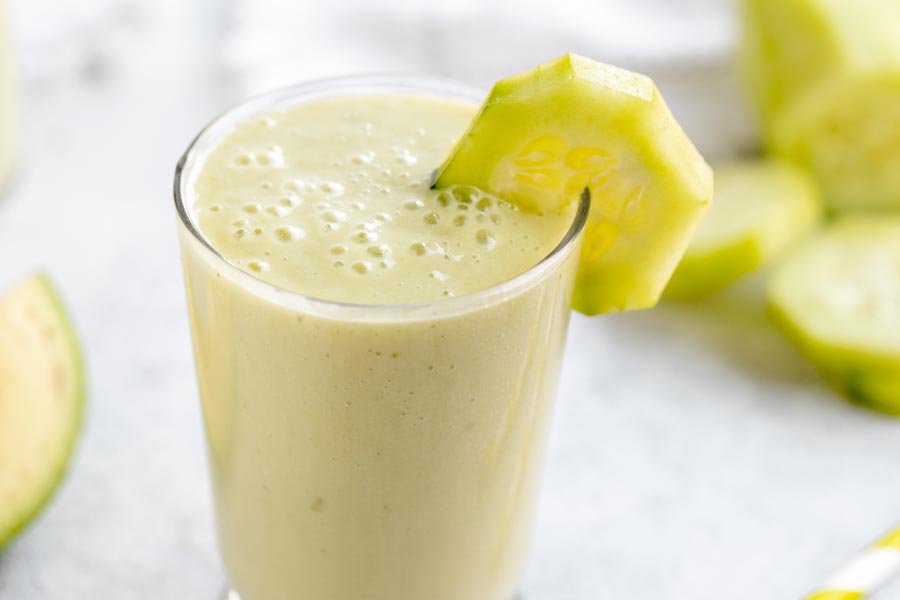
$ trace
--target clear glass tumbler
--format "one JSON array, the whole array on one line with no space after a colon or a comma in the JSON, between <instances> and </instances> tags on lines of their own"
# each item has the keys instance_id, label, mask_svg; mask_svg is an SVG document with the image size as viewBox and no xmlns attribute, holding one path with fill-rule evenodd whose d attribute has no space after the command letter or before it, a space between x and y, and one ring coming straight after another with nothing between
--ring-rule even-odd
<instances>
[{"instance_id":1,"label":"clear glass tumbler","mask_svg":"<svg viewBox=\"0 0 900 600\"><path fill-rule=\"evenodd\" d=\"M198 230L192 211L192 184L206 154L236 122L275 108L335 94L426 94L480 100L480 93L448 81L406 78L358 77L300 85L247 102L225 113L200 133L179 162L175 180L175 198L199 385L207 435L220 549L232 587L245 600L510 600L526 560L570 310L572 290L589 199L582 199L567 235L547 257L514 279L476 293L416 305L358 305L324 301L279 289L228 263Z\"/></svg>"}]
</instances>

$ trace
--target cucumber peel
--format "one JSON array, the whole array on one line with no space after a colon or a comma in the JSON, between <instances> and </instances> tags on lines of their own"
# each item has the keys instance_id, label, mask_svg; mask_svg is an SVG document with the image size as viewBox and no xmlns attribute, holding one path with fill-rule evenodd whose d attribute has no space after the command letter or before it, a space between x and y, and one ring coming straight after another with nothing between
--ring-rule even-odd
<instances>
[{"instance_id":1,"label":"cucumber peel","mask_svg":"<svg viewBox=\"0 0 900 600\"><path fill-rule=\"evenodd\" d=\"M496 83L469 127L435 175L434 186L472 185L493 193L528 211L561 211L589 190L591 209L582 247L573 306L586 315L651 307L657 301L712 199L712 172L673 117L651 79L603 64L570 53L550 62Z\"/></svg>"},{"instance_id":2,"label":"cucumber peel","mask_svg":"<svg viewBox=\"0 0 900 600\"><path fill-rule=\"evenodd\" d=\"M0 550L31 522L51 498L66 471L82 423L85 389L81 356L75 335L60 301L48 279L41 274L25 281L0 300Z\"/></svg>"},{"instance_id":3,"label":"cucumber peel","mask_svg":"<svg viewBox=\"0 0 900 600\"><path fill-rule=\"evenodd\" d=\"M767 287L768 308L774 322L830 384L855 402L885 412L900 414L900 216L868 216L844 217L811 238L790 255L773 273Z\"/></svg>"},{"instance_id":4,"label":"cucumber peel","mask_svg":"<svg viewBox=\"0 0 900 600\"><path fill-rule=\"evenodd\" d=\"M808 234L820 220L822 212L819 194L814 182L807 172L784 161L772 160L749 160L725 164L715 168L715 201L689 246L664 293L667 298L682 300L699 300L710 296L726 288L740 278L769 263L802 237Z\"/></svg>"}]
</instances>

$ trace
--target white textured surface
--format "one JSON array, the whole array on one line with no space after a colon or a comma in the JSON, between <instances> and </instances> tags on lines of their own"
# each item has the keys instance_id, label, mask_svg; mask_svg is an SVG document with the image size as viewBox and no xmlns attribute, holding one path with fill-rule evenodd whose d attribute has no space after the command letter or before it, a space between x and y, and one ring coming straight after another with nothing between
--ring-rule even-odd
<instances>
[{"instance_id":1,"label":"white textured surface","mask_svg":"<svg viewBox=\"0 0 900 600\"><path fill-rule=\"evenodd\" d=\"M287 79L365 69L426 71L482 82L569 49L610 59L611 45L663 36L625 17L642 4L655 15L695 17L703 5L713 10L708 39L697 30L671 34L672 39L711 40L703 51L727 48L724 5L713 0L596 3L614 15L595 27L605 36L591 37L591 21L560 11L556 19L485 20L472 11L431 19L422 7L406 15L358 2L355 20L338 2L327 15L310 2L297 32L320 32L304 52L277 59L287 18L266 38L258 13L245 14L249 1L227 11L214 1L145 0L69 3L62 0L13 0L23 36L27 143L20 181L0 206L0 288L39 265L48 269L65 293L86 345L91 385L89 420L72 472L56 500L39 521L0 558L0 600L173 600L213 598L222 584L211 529L202 440L170 198L173 164L195 131L216 111L281 74ZM769 600L796 598L900 517L900 424L850 407L837 399L768 327L748 293L693 307L666 306L652 312L573 321L534 556L524 587L527 600ZM704 147L716 154L747 143L746 128L722 61L706 56L691 69L642 55L675 109ZM240 56L255 52L265 69L242 63ZM621 60L638 60L629 48ZM881 597L900 599L897 588Z\"/></svg>"}]
</instances>

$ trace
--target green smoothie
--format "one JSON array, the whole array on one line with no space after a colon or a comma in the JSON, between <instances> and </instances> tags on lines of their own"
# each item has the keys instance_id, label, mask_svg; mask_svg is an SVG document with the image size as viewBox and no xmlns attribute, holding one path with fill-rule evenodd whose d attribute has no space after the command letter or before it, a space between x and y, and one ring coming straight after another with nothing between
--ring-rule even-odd
<instances>
[{"instance_id":1,"label":"green smoothie","mask_svg":"<svg viewBox=\"0 0 900 600\"><path fill-rule=\"evenodd\" d=\"M241 109L206 131L188 154L179 184L183 202L182 246L200 388L208 438L221 551L231 583L244 600L510 600L525 562L571 301L584 209L576 203L549 214L520 209L474 188L457 185L441 191L429 189L431 174L472 119L476 104L425 88L370 91L351 89L307 99L301 89L263 110Z\"/></svg>"}]
</instances>

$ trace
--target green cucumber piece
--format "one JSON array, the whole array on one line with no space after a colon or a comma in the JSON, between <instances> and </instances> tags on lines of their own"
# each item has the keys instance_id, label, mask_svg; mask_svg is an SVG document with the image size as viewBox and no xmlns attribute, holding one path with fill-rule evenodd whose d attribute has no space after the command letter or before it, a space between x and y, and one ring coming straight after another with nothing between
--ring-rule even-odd
<instances>
[{"instance_id":1,"label":"green cucumber piece","mask_svg":"<svg viewBox=\"0 0 900 600\"><path fill-rule=\"evenodd\" d=\"M829 205L836 210L900 208L900 33L900 1L885 0L744 0L743 37L740 54L749 88L771 151L810 169L818 179Z\"/></svg>"},{"instance_id":2,"label":"green cucumber piece","mask_svg":"<svg viewBox=\"0 0 900 600\"><path fill-rule=\"evenodd\" d=\"M557 211L576 201L587 187L593 202L581 252L574 307L587 315L654 306L712 199L712 172L669 111L652 80L644 76L605 65L570 53L553 61L497 83L469 127L435 175L435 188L461 184L477 186L528 210Z\"/></svg>"},{"instance_id":3,"label":"green cucumber piece","mask_svg":"<svg viewBox=\"0 0 900 600\"><path fill-rule=\"evenodd\" d=\"M900 216L867 215L842 218L804 243L776 268L767 286L768 307L774 322L834 387L855 401L887 412L900 411L900 327Z\"/></svg>"},{"instance_id":4,"label":"green cucumber piece","mask_svg":"<svg viewBox=\"0 0 900 600\"><path fill-rule=\"evenodd\" d=\"M81 357L75 335L57 295L46 277L37 275L22 283L0 301L0 549L4 546L38 514L52 496L66 470L81 426L84 402L84 381Z\"/></svg>"},{"instance_id":5,"label":"green cucumber piece","mask_svg":"<svg viewBox=\"0 0 900 600\"><path fill-rule=\"evenodd\" d=\"M784 161L772 160L749 160L726 164L715 168L715 201L690 244L684 257L675 272L665 292L666 297L679 300L696 300L708 297L726 288L740 278L769 263L814 228L821 218L821 201L815 183L807 172Z\"/></svg>"},{"instance_id":6,"label":"green cucumber piece","mask_svg":"<svg viewBox=\"0 0 900 600\"><path fill-rule=\"evenodd\" d=\"M836 211L859 209L891 210L900 208L900 67L894 72L830 80L823 86L799 100L781 114L773 127L773 149L775 153L809 169L819 181L829 206Z\"/></svg>"}]
</instances>

